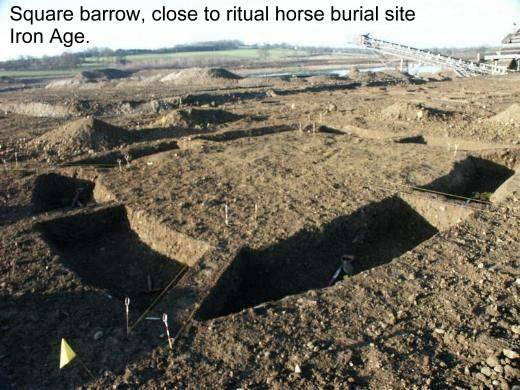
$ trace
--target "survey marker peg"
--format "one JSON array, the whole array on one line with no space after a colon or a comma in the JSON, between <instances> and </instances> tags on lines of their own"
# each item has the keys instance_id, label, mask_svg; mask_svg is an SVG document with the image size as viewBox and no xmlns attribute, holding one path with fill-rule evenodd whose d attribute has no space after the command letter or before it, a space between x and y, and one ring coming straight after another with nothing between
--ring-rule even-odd
<instances>
[{"instance_id":1,"label":"survey marker peg","mask_svg":"<svg viewBox=\"0 0 520 390\"><path fill-rule=\"evenodd\" d=\"M168 340L169 348L172 349L173 349L173 344L170 334L168 323L168 315L165 313L163 313L162 318L162 320L165 326L166 334Z\"/></svg>"},{"instance_id":2,"label":"survey marker peg","mask_svg":"<svg viewBox=\"0 0 520 390\"><path fill-rule=\"evenodd\" d=\"M130 298L128 297L126 297L124 302L125 306L126 320L126 333L128 337L130 331L129 328L129 316Z\"/></svg>"}]
</instances>

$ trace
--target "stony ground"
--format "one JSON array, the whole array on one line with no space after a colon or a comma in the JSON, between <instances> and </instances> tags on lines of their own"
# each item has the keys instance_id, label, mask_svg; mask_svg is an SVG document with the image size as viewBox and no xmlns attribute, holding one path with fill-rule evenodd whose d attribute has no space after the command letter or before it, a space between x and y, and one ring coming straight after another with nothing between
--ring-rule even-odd
<instances>
[{"instance_id":1,"label":"stony ground","mask_svg":"<svg viewBox=\"0 0 520 390\"><path fill-rule=\"evenodd\" d=\"M382 75L358 75L350 79L316 77L304 80L225 81L221 89L126 81L89 88L5 92L0 95L0 157L5 161L0 181L0 384L17 388L288 388L512 388L520 383L519 244L520 189L517 171L519 162L520 118L516 104L520 91L516 77L438 81ZM58 346L64 336L82 359L58 371ZM328 286L344 254L354 255L354 275ZM174 344L170 350L159 320L167 312ZM123 300L131 297L130 324L136 324L126 338ZM138 318L157 297L157 302L142 321ZM94 374L92 379L80 362ZM96 148L102 135L103 148Z\"/></svg>"}]
</instances>

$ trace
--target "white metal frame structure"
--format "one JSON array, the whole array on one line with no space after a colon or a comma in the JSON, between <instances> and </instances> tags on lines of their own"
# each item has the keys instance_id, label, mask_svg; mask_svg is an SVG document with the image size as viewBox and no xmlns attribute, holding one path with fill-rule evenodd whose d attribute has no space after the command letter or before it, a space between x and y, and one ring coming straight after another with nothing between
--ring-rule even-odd
<instances>
[{"instance_id":1,"label":"white metal frame structure","mask_svg":"<svg viewBox=\"0 0 520 390\"><path fill-rule=\"evenodd\" d=\"M368 34L360 36L360 44L365 47L379 52L385 54L395 56L404 59L434 65L438 65L452 69L459 75L465 77L488 75L504 75L508 73L507 67L493 64L477 63L452 57L434 53L428 51L373 38Z\"/></svg>"}]
</instances>

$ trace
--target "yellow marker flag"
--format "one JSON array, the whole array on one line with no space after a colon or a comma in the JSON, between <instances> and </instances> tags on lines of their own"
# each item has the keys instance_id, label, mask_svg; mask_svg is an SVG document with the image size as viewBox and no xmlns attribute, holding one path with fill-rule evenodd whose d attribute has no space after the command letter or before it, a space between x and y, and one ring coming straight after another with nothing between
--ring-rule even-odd
<instances>
[{"instance_id":1,"label":"yellow marker flag","mask_svg":"<svg viewBox=\"0 0 520 390\"><path fill-rule=\"evenodd\" d=\"M62 368L72 361L76 356L76 354L69 345L66 341L66 340L62 338L61 343L60 364L60 369Z\"/></svg>"}]
</instances>

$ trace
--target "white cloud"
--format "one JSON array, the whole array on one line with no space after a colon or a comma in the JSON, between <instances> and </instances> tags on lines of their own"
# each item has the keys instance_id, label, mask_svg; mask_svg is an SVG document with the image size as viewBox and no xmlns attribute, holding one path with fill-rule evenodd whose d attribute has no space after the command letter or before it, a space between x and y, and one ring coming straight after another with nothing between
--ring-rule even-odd
<instances>
[{"instance_id":1,"label":"white cloud","mask_svg":"<svg viewBox=\"0 0 520 390\"><path fill-rule=\"evenodd\" d=\"M65 0L49 0L45 2L45 8L62 9L71 8L76 12L80 5L90 8L142 8L147 20L146 24L118 23L45 23L35 26L10 22L10 6L18 5L26 9L43 7L43 2L0 0L0 59L12 58L22 55L40 56L57 54L65 50L63 46L50 44L20 45L10 44L10 28L16 26L17 30L28 31L43 30L48 37L55 26L65 31L84 31L91 44L76 46L72 50L80 50L94 46L117 48L156 48L197 41L227 39L239 39L249 43L268 43L285 42L302 45L326 45L340 47L352 41L361 33L370 32L375 36L421 47L452 46L497 45L504 35L511 31L514 22L520 22L520 0L413 0L364 0L344 1L332 0L319 2L308 0L265 1L261 0L221 0L217 1L187 0L170 1L148 0L144 6L141 1L133 0L120 1L86 0L77 3ZM414 9L418 15L416 21L404 23L350 23L346 22L296 23L237 23L220 22L214 23L199 22L191 23L153 23L150 19L150 13L163 5L172 8L191 8L202 10L205 5L223 10L234 5L241 5L247 8L274 7L310 9L321 8L328 11L333 4L336 8L370 8L378 5L382 8L393 8L397 5Z\"/></svg>"}]
</instances>

